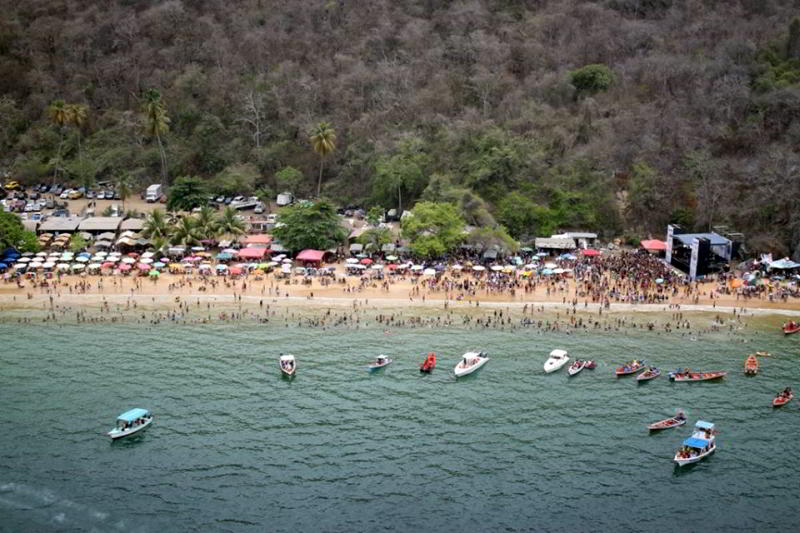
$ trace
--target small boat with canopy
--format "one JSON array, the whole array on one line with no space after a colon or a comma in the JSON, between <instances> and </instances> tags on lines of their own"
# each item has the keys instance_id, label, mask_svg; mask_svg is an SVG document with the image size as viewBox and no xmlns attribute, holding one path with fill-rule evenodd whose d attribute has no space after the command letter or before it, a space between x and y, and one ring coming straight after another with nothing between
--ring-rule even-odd
<instances>
[{"instance_id":1,"label":"small boat with canopy","mask_svg":"<svg viewBox=\"0 0 800 533\"><path fill-rule=\"evenodd\" d=\"M148 410L140 408L135 408L119 415L117 418L117 426L106 434L113 440L115 440L133 435L143 431L152 424L153 419L152 415Z\"/></svg>"},{"instance_id":2,"label":"small boat with canopy","mask_svg":"<svg viewBox=\"0 0 800 533\"><path fill-rule=\"evenodd\" d=\"M454 369L454 373L457 378L468 375L478 370L488 362L489 358L485 352L467 352L462 356L462 360L458 363Z\"/></svg>"},{"instance_id":3,"label":"small boat with canopy","mask_svg":"<svg viewBox=\"0 0 800 533\"><path fill-rule=\"evenodd\" d=\"M283 376L291 378L295 376L296 370L296 361L295 356L290 354L281 355L279 359L279 367L281 372Z\"/></svg>"},{"instance_id":4,"label":"small boat with canopy","mask_svg":"<svg viewBox=\"0 0 800 533\"><path fill-rule=\"evenodd\" d=\"M676 453L673 460L678 466L682 466L698 462L716 451L715 436L716 432L714 423L699 420L695 425L695 429L692 436L683 441L682 447Z\"/></svg>"}]
</instances>

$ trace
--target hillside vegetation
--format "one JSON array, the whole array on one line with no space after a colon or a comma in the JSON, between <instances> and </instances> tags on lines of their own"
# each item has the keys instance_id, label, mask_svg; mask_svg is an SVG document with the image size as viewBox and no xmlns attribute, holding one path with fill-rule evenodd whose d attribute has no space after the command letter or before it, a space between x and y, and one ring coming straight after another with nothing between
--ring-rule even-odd
<instances>
[{"instance_id":1,"label":"hillside vegetation","mask_svg":"<svg viewBox=\"0 0 800 533\"><path fill-rule=\"evenodd\" d=\"M25 182L113 180L136 186L188 176L202 177L211 191L267 194L289 188L301 196L321 195L338 202L410 209L419 199L453 202L467 223L484 226L502 225L518 240L569 228L594 229L605 235L661 236L669 220L700 230L722 223L745 233L751 248L800 258L800 27L798 0L465 0L282 1L262 0L72 0L4 1L0 32L0 141L3 167ZM329 151L310 141L324 121L335 135Z\"/></svg>"}]
</instances>

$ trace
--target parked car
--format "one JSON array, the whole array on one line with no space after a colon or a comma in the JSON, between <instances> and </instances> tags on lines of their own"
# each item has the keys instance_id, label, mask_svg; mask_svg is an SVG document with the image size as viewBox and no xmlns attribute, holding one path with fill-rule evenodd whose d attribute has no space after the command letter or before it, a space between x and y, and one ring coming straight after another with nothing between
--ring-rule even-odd
<instances>
[{"instance_id":1,"label":"parked car","mask_svg":"<svg viewBox=\"0 0 800 533\"><path fill-rule=\"evenodd\" d=\"M55 201L51 198L50 198L46 200L45 207L48 209L53 209L55 206Z\"/></svg>"},{"instance_id":2,"label":"parked car","mask_svg":"<svg viewBox=\"0 0 800 533\"><path fill-rule=\"evenodd\" d=\"M95 199L97 194L94 190L90 190L86 192L86 198L89 199Z\"/></svg>"},{"instance_id":3,"label":"parked car","mask_svg":"<svg viewBox=\"0 0 800 533\"><path fill-rule=\"evenodd\" d=\"M113 190L113 199L116 200L121 200L121 197L120 192L115 190L114 192ZM108 195L107 196L108 198Z\"/></svg>"},{"instance_id":4,"label":"parked car","mask_svg":"<svg viewBox=\"0 0 800 533\"><path fill-rule=\"evenodd\" d=\"M227 197L224 199L224 203L227 205L231 204L231 203L233 200L233 198L231 197Z\"/></svg>"},{"instance_id":5,"label":"parked car","mask_svg":"<svg viewBox=\"0 0 800 533\"><path fill-rule=\"evenodd\" d=\"M20 185L17 181L13 180L9 180L11 181L6 182L4 188L7 190L15 190L20 189Z\"/></svg>"},{"instance_id":6,"label":"parked car","mask_svg":"<svg viewBox=\"0 0 800 533\"><path fill-rule=\"evenodd\" d=\"M97 193L96 198L96 199L100 200L104 200L105 198L105 191L101 190Z\"/></svg>"},{"instance_id":7,"label":"parked car","mask_svg":"<svg viewBox=\"0 0 800 533\"><path fill-rule=\"evenodd\" d=\"M54 218L55 217L68 217L70 214L69 210L65 209L56 209L53 213Z\"/></svg>"},{"instance_id":8,"label":"parked car","mask_svg":"<svg viewBox=\"0 0 800 533\"><path fill-rule=\"evenodd\" d=\"M218 196L214 201L218 204L224 203L225 197L223 196Z\"/></svg>"},{"instance_id":9,"label":"parked car","mask_svg":"<svg viewBox=\"0 0 800 533\"><path fill-rule=\"evenodd\" d=\"M259 202L256 206L254 210L255 215L256 214L260 214L264 213L265 209L263 202Z\"/></svg>"},{"instance_id":10,"label":"parked car","mask_svg":"<svg viewBox=\"0 0 800 533\"><path fill-rule=\"evenodd\" d=\"M68 198L71 191L71 189L66 189L62 191L59 196L62 199L66 199Z\"/></svg>"},{"instance_id":11,"label":"parked car","mask_svg":"<svg viewBox=\"0 0 800 533\"><path fill-rule=\"evenodd\" d=\"M68 197L70 200L79 199L83 197L83 193L79 190L74 190L69 193Z\"/></svg>"}]
</instances>

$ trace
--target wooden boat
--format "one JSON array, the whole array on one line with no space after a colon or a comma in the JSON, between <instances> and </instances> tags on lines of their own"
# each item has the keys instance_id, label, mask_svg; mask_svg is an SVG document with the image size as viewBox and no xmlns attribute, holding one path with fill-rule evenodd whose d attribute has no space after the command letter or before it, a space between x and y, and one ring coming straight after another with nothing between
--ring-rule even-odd
<instances>
[{"instance_id":1,"label":"wooden boat","mask_svg":"<svg viewBox=\"0 0 800 533\"><path fill-rule=\"evenodd\" d=\"M673 460L678 466L682 466L698 462L716 451L715 435L715 427L713 423L707 422L701 420L696 423L692 436L684 441L681 448L676 453Z\"/></svg>"},{"instance_id":2,"label":"wooden boat","mask_svg":"<svg viewBox=\"0 0 800 533\"><path fill-rule=\"evenodd\" d=\"M641 373L636 377L637 382L642 382L651 380L661 376L661 370L655 367L649 367L648 369Z\"/></svg>"},{"instance_id":3,"label":"wooden boat","mask_svg":"<svg viewBox=\"0 0 800 533\"><path fill-rule=\"evenodd\" d=\"M457 378L468 375L478 370L488 362L489 358L485 352L467 352L462 357L462 361L458 363L454 369L454 373Z\"/></svg>"},{"instance_id":4,"label":"wooden boat","mask_svg":"<svg viewBox=\"0 0 800 533\"><path fill-rule=\"evenodd\" d=\"M587 369L592 370L596 368L596 362L593 360L588 360L586 361L585 362L585 367L583 368Z\"/></svg>"},{"instance_id":5,"label":"wooden boat","mask_svg":"<svg viewBox=\"0 0 800 533\"><path fill-rule=\"evenodd\" d=\"M687 419L683 413L679 412L676 416L653 423L648 426L649 431L658 431L662 430L681 426L685 424Z\"/></svg>"},{"instance_id":6,"label":"wooden boat","mask_svg":"<svg viewBox=\"0 0 800 533\"><path fill-rule=\"evenodd\" d=\"M393 360L387 356L383 355L379 355L374 362L368 365L368 371L375 371L384 368L393 362Z\"/></svg>"},{"instance_id":7,"label":"wooden boat","mask_svg":"<svg viewBox=\"0 0 800 533\"><path fill-rule=\"evenodd\" d=\"M785 335L790 335L796 333L800 330L800 323L795 322L791 321L788 323L783 325L782 330Z\"/></svg>"},{"instance_id":8,"label":"wooden boat","mask_svg":"<svg viewBox=\"0 0 800 533\"><path fill-rule=\"evenodd\" d=\"M142 432L152 424L153 419L152 415L148 410L140 408L135 408L124 413L117 417L117 426L106 434L113 440L124 438Z\"/></svg>"},{"instance_id":9,"label":"wooden boat","mask_svg":"<svg viewBox=\"0 0 800 533\"><path fill-rule=\"evenodd\" d=\"M750 354L745 362L744 371L745 375L757 375L759 368L759 363L757 358L755 354Z\"/></svg>"},{"instance_id":10,"label":"wooden boat","mask_svg":"<svg viewBox=\"0 0 800 533\"><path fill-rule=\"evenodd\" d=\"M569 366L568 370L568 374L570 377L575 375L585 368L586 362L582 360L578 359L573 362L573 364Z\"/></svg>"},{"instance_id":11,"label":"wooden boat","mask_svg":"<svg viewBox=\"0 0 800 533\"><path fill-rule=\"evenodd\" d=\"M279 366L280 370L285 377L294 377L296 370L296 361L293 355L288 354L286 355L281 355L279 359Z\"/></svg>"},{"instance_id":12,"label":"wooden boat","mask_svg":"<svg viewBox=\"0 0 800 533\"><path fill-rule=\"evenodd\" d=\"M639 372L644 366L644 361L635 360L630 362L629 362L618 368L617 368L615 372L618 377L633 374Z\"/></svg>"},{"instance_id":13,"label":"wooden boat","mask_svg":"<svg viewBox=\"0 0 800 533\"><path fill-rule=\"evenodd\" d=\"M773 407L781 407L793 399L793 392L790 387L782 391L773 399L772 403Z\"/></svg>"},{"instance_id":14,"label":"wooden boat","mask_svg":"<svg viewBox=\"0 0 800 533\"><path fill-rule=\"evenodd\" d=\"M685 368L684 370L678 370L669 373L669 380L676 382L687 382L704 381L720 379L727 375L727 371L698 372L694 372Z\"/></svg>"},{"instance_id":15,"label":"wooden boat","mask_svg":"<svg viewBox=\"0 0 800 533\"><path fill-rule=\"evenodd\" d=\"M430 373L435 368L436 364L436 354L433 352L429 352L426 359L420 366L420 371L426 373Z\"/></svg>"}]
</instances>

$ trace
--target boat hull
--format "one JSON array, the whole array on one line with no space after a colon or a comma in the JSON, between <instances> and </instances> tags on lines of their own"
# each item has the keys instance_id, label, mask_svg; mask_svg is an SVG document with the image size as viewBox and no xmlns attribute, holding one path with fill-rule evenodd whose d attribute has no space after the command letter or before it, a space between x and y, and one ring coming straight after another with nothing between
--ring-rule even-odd
<instances>
[{"instance_id":1,"label":"boat hull","mask_svg":"<svg viewBox=\"0 0 800 533\"><path fill-rule=\"evenodd\" d=\"M560 369L567 364L568 360L563 360L557 362L553 364L549 364L548 365L549 361L545 363L544 368L545 373L552 373Z\"/></svg>"},{"instance_id":2,"label":"boat hull","mask_svg":"<svg viewBox=\"0 0 800 533\"><path fill-rule=\"evenodd\" d=\"M719 371L717 372L704 372L692 373L687 376L670 375L670 380L676 382L696 382L720 379L727 375L727 371Z\"/></svg>"},{"instance_id":3,"label":"boat hull","mask_svg":"<svg viewBox=\"0 0 800 533\"><path fill-rule=\"evenodd\" d=\"M150 420L138 426L122 431L117 431L113 430L107 433L107 434L113 441L126 438L135 435L143 433L152 423L153 421L151 418Z\"/></svg>"},{"instance_id":4,"label":"boat hull","mask_svg":"<svg viewBox=\"0 0 800 533\"><path fill-rule=\"evenodd\" d=\"M630 370L616 369L615 372L618 377L623 376L625 376L635 374L642 370L645 366L640 366Z\"/></svg>"},{"instance_id":5,"label":"boat hull","mask_svg":"<svg viewBox=\"0 0 800 533\"><path fill-rule=\"evenodd\" d=\"M658 431L682 426L686 423L686 419L678 419L673 417L673 418L662 420L652 424L648 426L649 431Z\"/></svg>"},{"instance_id":6,"label":"boat hull","mask_svg":"<svg viewBox=\"0 0 800 533\"><path fill-rule=\"evenodd\" d=\"M783 328L783 332L785 336L791 335L795 333L800 332L800 327L796 328L792 328L794 329L787 328Z\"/></svg>"},{"instance_id":7,"label":"boat hull","mask_svg":"<svg viewBox=\"0 0 800 533\"><path fill-rule=\"evenodd\" d=\"M391 360L383 364L372 364L368 365L368 370L372 372L380 370L386 368L392 362Z\"/></svg>"},{"instance_id":8,"label":"boat hull","mask_svg":"<svg viewBox=\"0 0 800 533\"><path fill-rule=\"evenodd\" d=\"M649 372L644 372L640 374L636 377L637 382L645 382L656 378L660 376L661 372L659 370L658 372L648 373Z\"/></svg>"},{"instance_id":9,"label":"boat hull","mask_svg":"<svg viewBox=\"0 0 800 533\"><path fill-rule=\"evenodd\" d=\"M568 369L568 376L571 377L576 375L582 371L585 367L585 363L583 363L576 367L570 366Z\"/></svg>"},{"instance_id":10,"label":"boat hull","mask_svg":"<svg viewBox=\"0 0 800 533\"><path fill-rule=\"evenodd\" d=\"M674 462L680 467L699 462L715 452L716 448L715 444L710 450L701 453L693 457L684 458L680 457L677 452L674 458Z\"/></svg>"},{"instance_id":11,"label":"boat hull","mask_svg":"<svg viewBox=\"0 0 800 533\"><path fill-rule=\"evenodd\" d=\"M477 363L469 367L465 368L459 368L458 366L454 369L454 373L457 378L466 376L471 374L477 371L481 368L488 362L489 358L483 358Z\"/></svg>"},{"instance_id":12,"label":"boat hull","mask_svg":"<svg viewBox=\"0 0 800 533\"><path fill-rule=\"evenodd\" d=\"M773 407L781 407L785 405L790 401L793 399L793 394L788 397L774 398L772 402Z\"/></svg>"}]
</instances>

